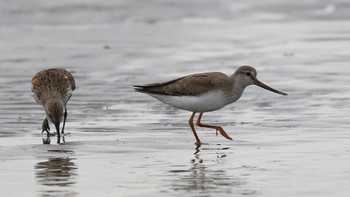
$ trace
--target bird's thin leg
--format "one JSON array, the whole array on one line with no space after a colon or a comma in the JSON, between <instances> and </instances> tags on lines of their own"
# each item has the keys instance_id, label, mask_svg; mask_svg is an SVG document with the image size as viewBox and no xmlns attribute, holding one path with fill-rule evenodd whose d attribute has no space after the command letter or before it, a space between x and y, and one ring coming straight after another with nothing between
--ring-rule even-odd
<instances>
[{"instance_id":1,"label":"bird's thin leg","mask_svg":"<svg viewBox=\"0 0 350 197\"><path fill-rule=\"evenodd\" d=\"M67 116L67 111L65 107L64 118L63 123L62 132L60 133L64 134L64 130Z\"/></svg>"},{"instance_id":2,"label":"bird's thin leg","mask_svg":"<svg viewBox=\"0 0 350 197\"><path fill-rule=\"evenodd\" d=\"M193 120L196 113L197 112L193 112L189 120L189 124L196 139L195 145L196 143L197 147L200 147L201 146L201 142L197 134L193 124Z\"/></svg>"},{"instance_id":3,"label":"bird's thin leg","mask_svg":"<svg viewBox=\"0 0 350 197\"><path fill-rule=\"evenodd\" d=\"M59 123L55 125L57 133L57 143L59 144L61 139L59 125L61 123Z\"/></svg>"},{"instance_id":4,"label":"bird's thin leg","mask_svg":"<svg viewBox=\"0 0 350 197\"><path fill-rule=\"evenodd\" d=\"M49 124L47 118L45 118L42 125L42 134L45 130L48 134L49 136L50 133L50 129Z\"/></svg>"},{"instance_id":5,"label":"bird's thin leg","mask_svg":"<svg viewBox=\"0 0 350 197\"><path fill-rule=\"evenodd\" d=\"M204 124L201 123L201 120L203 113L200 113L196 123L198 125L196 126L210 128L216 129L216 131L219 131L221 135L227 139L232 140L232 139L226 132L222 127L218 126L216 126Z\"/></svg>"}]
</instances>

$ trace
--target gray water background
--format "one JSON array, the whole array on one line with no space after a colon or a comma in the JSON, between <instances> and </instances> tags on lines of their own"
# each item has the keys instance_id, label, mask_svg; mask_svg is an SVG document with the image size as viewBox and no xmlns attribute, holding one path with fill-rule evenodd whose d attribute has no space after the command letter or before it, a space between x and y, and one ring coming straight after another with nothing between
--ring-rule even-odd
<instances>
[{"instance_id":1,"label":"gray water background","mask_svg":"<svg viewBox=\"0 0 350 197\"><path fill-rule=\"evenodd\" d=\"M13 0L0 2L0 196L306 196L349 196L350 162L349 102L350 94L350 20L350 2L345 0L279 1L274 0L226 1L108 1L86 0L38 1ZM209 143L196 150L194 144L194 138L187 123L190 113L167 106L146 95L134 92L131 85L162 81L198 72L217 71L232 74L237 67L246 64L254 66L258 71L258 78L267 84L290 95L284 97L256 87L248 87L240 100L218 111L205 114L202 122L223 126L234 140L228 141L209 129L197 128L201 141ZM43 69L51 67L65 67L75 76L77 87L68 105L68 114L66 144L42 145L41 126L44 115L42 108L32 98L30 81L34 74Z\"/></svg>"}]
</instances>

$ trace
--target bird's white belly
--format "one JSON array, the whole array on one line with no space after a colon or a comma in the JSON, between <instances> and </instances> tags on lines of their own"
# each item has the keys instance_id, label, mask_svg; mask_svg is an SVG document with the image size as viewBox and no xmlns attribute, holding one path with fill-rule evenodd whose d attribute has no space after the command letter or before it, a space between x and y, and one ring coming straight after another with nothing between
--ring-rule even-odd
<instances>
[{"instance_id":1,"label":"bird's white belly","mask_svg":"<svg viewBox=\"0 0 350 197\"><path fill-rule=\"evenodd\" d=\"M193 112L205 112L214 111L220 109L226 105L230 103L226 98L221 91L217 91L219 92L212 92L205 94L204 94L197 96L173 96L163 95L149 94L153 97L162 102L170 105L176 108L177 108Z\"/></svg>"}]
</instances>

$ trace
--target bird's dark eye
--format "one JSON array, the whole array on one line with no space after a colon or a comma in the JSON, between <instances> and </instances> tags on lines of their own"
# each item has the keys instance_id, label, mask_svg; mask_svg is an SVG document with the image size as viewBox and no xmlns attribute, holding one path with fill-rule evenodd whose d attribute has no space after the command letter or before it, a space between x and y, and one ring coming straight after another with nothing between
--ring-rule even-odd
<instances>
[{"instance_id":1,"label":"bird's dark eye","mask_svg":"<svg viewBox=\"0 0 350 197\"><path fill-rule=\"evenodd\" d=\"M251 76L251 73L250 72L246 72L247 77L248 76Z\"/></svg>"}]
</instances>

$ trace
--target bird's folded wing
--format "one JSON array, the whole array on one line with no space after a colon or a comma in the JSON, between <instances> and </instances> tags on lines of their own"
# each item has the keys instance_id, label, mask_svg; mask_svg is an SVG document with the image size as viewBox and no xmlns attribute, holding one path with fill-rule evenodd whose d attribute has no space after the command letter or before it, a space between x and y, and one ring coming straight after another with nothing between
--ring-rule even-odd
<instances>
[{"instance_id":1,"label":"bird's folded wing","mask_svg":"<svg viewBox=\"0 0 350 197\"><path fill-rule=\"evenodd\" d=\"M222 73L205 73L190 75L173 80L161 83L157 83L137 86L134 86L135 90L140 92L147 93L164 95L175 96L195 96L209 92L214 90L218 90L225 87L223 87L224 84L228 84L224 81L228 80L228 76Z\"/></svg>"}]
</instances>

